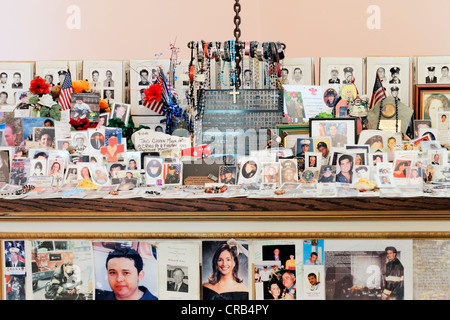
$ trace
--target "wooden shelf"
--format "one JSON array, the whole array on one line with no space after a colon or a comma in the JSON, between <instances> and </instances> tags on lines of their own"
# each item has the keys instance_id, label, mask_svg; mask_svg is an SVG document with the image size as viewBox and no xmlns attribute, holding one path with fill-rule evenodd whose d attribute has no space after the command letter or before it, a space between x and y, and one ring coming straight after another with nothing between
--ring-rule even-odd
<instances>
[{"instance_id":1,"label":"wooden shelf","mask_svg":"<svg viewBox=\"0 0 450 320\"><path fill-rule=\"evenodd\" d=\"M0 200L0 221L33 221L37 222L50 221L208 221L293 221L312 220L316 221L325 220L450 220L450 198L417 197L403 198L360 197L360 198L238 198L155 199L138 198L130 199L34 199Z\"/></svg>"}]
</instances>

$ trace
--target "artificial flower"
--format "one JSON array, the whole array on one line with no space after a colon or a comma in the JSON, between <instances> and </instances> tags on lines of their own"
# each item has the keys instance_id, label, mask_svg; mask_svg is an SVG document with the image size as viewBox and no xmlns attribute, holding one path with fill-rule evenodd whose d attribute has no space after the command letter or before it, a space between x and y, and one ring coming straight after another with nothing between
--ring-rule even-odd
<instances>
[{"instance_id":1,"label":"artificial flower","mask_svg":"<svg viewBox=\"0 0 450 320\"><path fill-rule=\"evenodd\" d=\"M145 90L145 98L144 98L148 103L152 103L156 101L156 102L160 102L162 98L161 96L163 89L162 85L157 83L154 84L149 86L150 87Z\"/></svg>"},{"instance_id":2,"label":"artificial flower","mask_svg":"<svg viewBox=\"0 0 450 320\"><path fill-rule=\"evenodd\" d=\"M52 96L50 94L46 94L41 97L40 96L39 104L43 106L52 107L55 103Z\"/></svg>"},{"instance_id":3,"label":"artificial flower","mask_svg":"<svg viewBox=\"0 0 450 320\"><path fill-rule=\"evenodd\" d=\"M103 112L110 112L110 107L108 103L104 100L100 100L100 110Z\"/></svg>"},{"instance_id":4,"label":"artificial flower","mask_svg":"<svg viewBox=\"0 0 450 320\"><path fill-rule=\"evenodd\" d=\"M84 118L83 119L79 118L75 119L71 118L69 122L70 125L76 130L84 130L89 128L90 124L88 119Z\"/></svg>"},{"instance_id":5,"label":"artificial flower","mask_svg":"<svg viewBox=\"0 0 450 320\"><path fill-rule=\"evenodd\" d=\"M48 94L50 90L50 86L46 81L46 80L38 76L38 77L31 81L29 91L30 91L34 94L39 95Z\"/></svg>"}]
</instances>

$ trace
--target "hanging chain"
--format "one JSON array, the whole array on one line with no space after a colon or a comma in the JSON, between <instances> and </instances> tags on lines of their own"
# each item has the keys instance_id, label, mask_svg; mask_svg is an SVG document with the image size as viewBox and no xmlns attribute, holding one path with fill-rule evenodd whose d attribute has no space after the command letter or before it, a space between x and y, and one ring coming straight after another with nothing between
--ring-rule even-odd
<instances>
[{"instance_id":1,"label":"hanging chain","mask_svg":"<svg viewBox=\"0 0 450 320\"><path fill-rule=\"evenodd\" d=\"M236 64L236 79L235 86L238 90L241 86L241 75L242 71L241 67L242 63L241 46L240 38L241 34L240 26L241 22L241 18L239 14L241 10L241 6L239 2L239 0L235 0L234 9L235 14L234 21L235 27L234 32L235 40L236 51L235 49L236 54L235 58Z\"/></svg>"}]
</instances>

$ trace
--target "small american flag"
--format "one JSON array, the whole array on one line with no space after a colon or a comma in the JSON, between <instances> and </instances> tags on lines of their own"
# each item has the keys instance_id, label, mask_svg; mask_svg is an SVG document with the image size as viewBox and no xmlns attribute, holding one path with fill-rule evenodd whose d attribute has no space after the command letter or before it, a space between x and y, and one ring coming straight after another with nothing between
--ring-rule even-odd
<instances>
[{"instance_id":1,"label":"small american flag","mask_svg":"<svg viewBox=\"0 0 450 320\"><path fill-rule=\"evenodd\" d=\"M163 109L164 105L161 101L159 102L155 101L151 103L149 103L145 101L143 105L156 113L160 115L163 115Z\"/></svg>"},{"instance_id":2,"label":"small american flag","mask_svg":"<svg viewBox=\"0 0 450 320\"><path fill-rule=\"evenodd\" d=\"M386 97L386 94L383 86L378 73L377 71L373 91L373 92L370 104L369 109L372 109L381 99Z\"/></svg>"},{"instance_id":3,"label":"small american flag","mask_svg":"<svg viewBox=\"0 0 450 320\"><path fill-rule=\"evenodd\" d=\"M68 70L63 83L60 94L59 101L62 108L62 110L66 110L70 109L71 95L73 91L70 70Z\"/></svg>"}]
</instances>

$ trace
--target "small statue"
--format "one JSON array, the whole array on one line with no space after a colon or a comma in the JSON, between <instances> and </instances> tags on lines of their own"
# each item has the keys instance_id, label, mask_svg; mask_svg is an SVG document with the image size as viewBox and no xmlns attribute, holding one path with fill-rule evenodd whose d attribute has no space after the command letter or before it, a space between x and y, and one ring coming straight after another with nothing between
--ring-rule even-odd
<instances>
[{"instance_id":1,"label":"small statue","mask_svg":"<svg viewBox=\"0 0 450 320\"><path fill-rule=\"evenodd\" d=\"M369 100L367 96L360 96L362 97L357 96L357 97L353 99L353 98L349 100L348 108L348 112L350 116L360 118L363 129L367 129L368 104Z\"/></svg>"}]
</instances>

